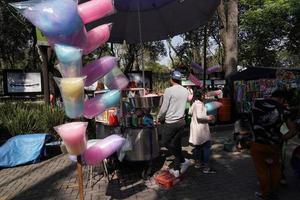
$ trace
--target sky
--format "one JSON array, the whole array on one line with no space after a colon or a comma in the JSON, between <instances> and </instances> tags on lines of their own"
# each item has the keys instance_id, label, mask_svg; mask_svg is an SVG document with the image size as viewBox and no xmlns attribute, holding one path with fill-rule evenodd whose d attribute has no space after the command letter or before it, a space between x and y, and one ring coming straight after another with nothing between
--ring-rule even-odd
<instances>
[{"instance_id":1,"label":"sky","mask_svg":"<svg viewBox=\"0 0 300 200\"><path fill-rule=\"evenodd\" d=\"M172 38L171 42L173 46L176 46L182 44L183 42L182 38L180 36L176 36ZM171 61L168 55L167 56L160 58L160 59L159 63L163 65L168 65ZM164 43L167 50L168 47L166 46L168 45L166 41L164 39ZM172 55L175 55L175 53L172 49Z\"/></svg>"},{"instance_id":2,"label":"sky","mask_svg":"<svg viewBox=\"0 0 300 200\"><path fill-rule=\"evenodd\" d=\"M211 55L216 53L216 51L218 48L217 44L215 42L212 38L209 38L209 42L210 46L208 48L207 55ZM172 38L171 42L174 47L175 47L183 43L183 41L182 37L178 36L176 36ZM166 56L161 58L160 59L159 63L163 65L168 65L171 61L169 57L169 55ZM168 45L166 41L164 39L165 48L167 49L168 47ZM172 55L176 56L174 51L172 49Z\"/></svg>"}]
</instances>

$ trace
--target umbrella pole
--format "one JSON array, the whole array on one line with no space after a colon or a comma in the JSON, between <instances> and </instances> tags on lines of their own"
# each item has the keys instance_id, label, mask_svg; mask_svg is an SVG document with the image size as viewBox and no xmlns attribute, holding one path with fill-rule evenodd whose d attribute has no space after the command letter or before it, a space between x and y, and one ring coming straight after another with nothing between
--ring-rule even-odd
<instances>
[{"instance_id":1,"label":"umbrella pole","mask_svg":"<svg viewBox=\"0 0 300 200\"><path fill-rule=\"evenodd\" d=\"M140 8L140 1L138 1L138 15L139 31L139 38L141 46L142 53L141 54L142 75L143 87L145 90L145 80L144 65L144 58L143 56L144 52L144 48L142 39L141 24Z\"/></svg>"},{"instance_id":2,"label":"umbrella pole","mask_svg":"<svg viewBox=\"0 0 300 200\"><path fill-rule=\"evenodd\" d=\"M82 164L82 162L81 155L78 155L77 158L77 172L78 180L79 192L79 196L80 200L84 200L83 182Z\"/></svg>"},{"instance_id":3,"label":"umbrella pole","mask_svg":"<svg viewBox=\"0 0 300 200\"><path fill-rule=\"evenodd\" d=\"M203 53L203 87L204 91L206 87L206 78L207 62L207 57L206 59L207 55L207 25L205 25L204 28L204 38Z\"/></svg>"}]
</instances>

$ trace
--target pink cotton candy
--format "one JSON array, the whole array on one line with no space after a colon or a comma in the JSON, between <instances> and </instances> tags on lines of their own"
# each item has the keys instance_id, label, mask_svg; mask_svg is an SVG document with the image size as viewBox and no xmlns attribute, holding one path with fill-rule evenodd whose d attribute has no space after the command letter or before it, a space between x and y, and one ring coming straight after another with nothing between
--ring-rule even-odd
<instances>
[{"instance_id":1,"label":"pink cotton candy","mask_svg":"<svg viewBox=\"0 0 300 200\"><path fill-rule=\"evenodd\" d=\"M108 40L110 36L110 32L112 24L106 24L99 26L91 30L87 33L87 40L83 48L83 54L86 55L90 53L103 44Z\"/></svg>"},{"instance_id":2,"label":"pink cotton candy","mask_svg":"<svg viewBox=\"0 0 300 200\"><path fill-rule=\"evenodd\" d=\"M109 108L116 106L119 104L119 101L121 97L121 92L117 90L112 90L108 92L107 92L102 95L98 95L95 97L91 99L86 100L84 104L84 109L83 113L84 117L91 119L92 118L102 113Z\"/></svg>"},{"instance_id":3,"label":"pink cotton candy","mask_svg":"<svg viewBox=\"0 0 300 200\"><path fill-rule=\"evenodd\" d=\"M68 152L73 155L80 155L86 148L86 130L88 123L86 122L71 122L73 123L68 123L64 124L54 127L55 131L59 134L67 148Z\"/></svg>"},{"instance_id":4,"label":"pink cotton candy","mask_svg":"<svg viewBox=\"0 0 300 200\"><path fill-rule=\"evenodd\" d=\"M78 5L78 11L80 16L84 23L85 24L89 23L96 20L113 13L115 12L114 6L112 0L92 0Z\"/></svg>"},{"instance_id":5,"label":"pink cotton candy","mask_svg":"<svg viewBox=\"0 0 300 200\"><path fill-rule=\"evenodd\" d=\"M83 155L85 162L89 165L97 165L103 160L108 157L121 148L125 140L125 139L117 135L111 135L93 145L86 150Z\"/></svg>"},{"instance_id":6,"label":"pink cotton candy","mask_svg":"<svg viewBox=\"0 0 300 200\"><path fill-rule=\"evenodd\" d=\"M202 87L202 85L201 81L197 79L194 75L190 74L188 78L188 79L194 83L196 85L200 87Z\"/></svg>"}]
</instances>

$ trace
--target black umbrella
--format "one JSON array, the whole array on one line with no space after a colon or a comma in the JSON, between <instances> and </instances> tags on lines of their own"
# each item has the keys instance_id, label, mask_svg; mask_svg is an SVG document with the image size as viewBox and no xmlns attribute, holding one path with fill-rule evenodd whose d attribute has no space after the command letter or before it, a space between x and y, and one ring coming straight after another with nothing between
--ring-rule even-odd
<instances>
[{"instance_id":1,"label":"black umbrella","mask_svg":"<svg viewBox=\"0 0 300 200\"><path fill-rule=\"evenodd\" d=\"M195 29L202 25L206 24L207 22L212 16L220 2L220 0L115 0L114 2L117 12L114 14L93 22L87 25L88 29L98 26L105 23L112 22L113 26L110 38L110 42L118 43L122 43L125 41L128 43L135 43L161 40Z\"/></svg>"}]
</instances>

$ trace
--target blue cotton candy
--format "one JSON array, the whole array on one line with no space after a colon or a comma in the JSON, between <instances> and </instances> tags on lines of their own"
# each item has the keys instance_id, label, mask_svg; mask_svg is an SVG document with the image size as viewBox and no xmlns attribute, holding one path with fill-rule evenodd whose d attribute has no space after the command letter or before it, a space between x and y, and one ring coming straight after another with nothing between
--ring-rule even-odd
<instances>
[{"instance_id":1,"label":"blue cotton candy","mask_svg":"<svg viewBox=\"0 0 300 200\"><path fill-rule=\"evenodd\" d=\"M24 10L24 16L28 19L48 36L65 35L70 35L81 27L83 23L77 11L77 5L74 1L70 0L50 0L48 1L43 1L34 5L34 6L29 9Z\"/></svg>"}]
</instances>

